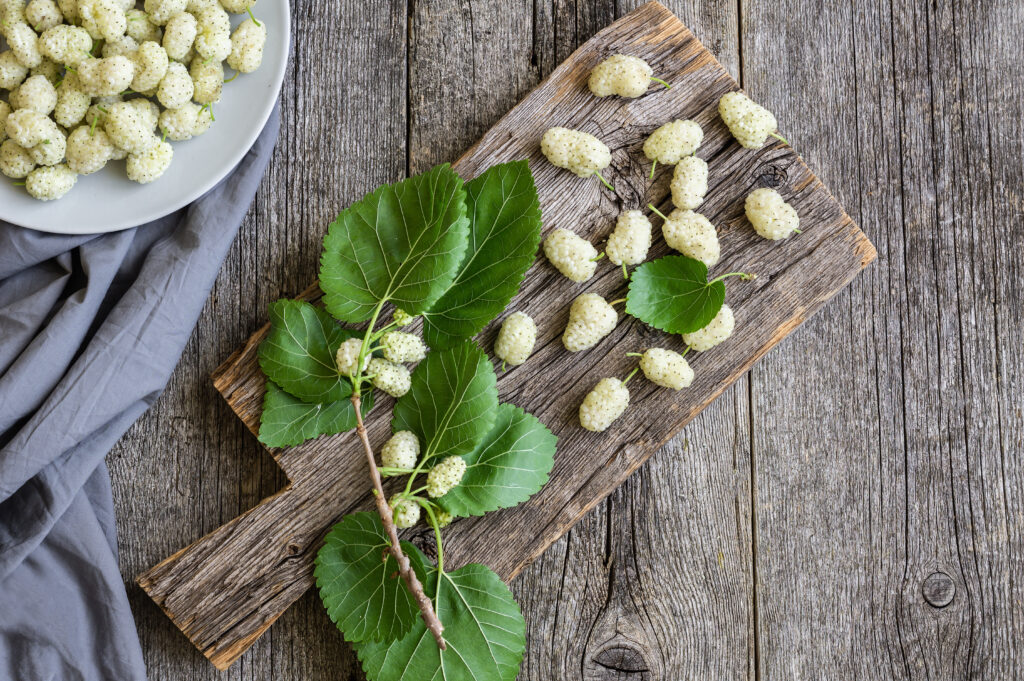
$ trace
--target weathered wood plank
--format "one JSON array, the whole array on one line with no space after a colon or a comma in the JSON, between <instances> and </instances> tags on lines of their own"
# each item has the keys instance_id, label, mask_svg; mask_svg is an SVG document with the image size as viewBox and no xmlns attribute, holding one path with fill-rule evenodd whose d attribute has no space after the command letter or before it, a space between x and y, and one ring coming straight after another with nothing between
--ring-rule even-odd
<instances>
[{"instance_id":1,"label":"weathered wood plank","mask_svg":"<svg viewBox=\"0 0 1024 681\"><path fill-rule=\"evenodd\" d=\"M598 35L483 137L454 167L469 178L498 161L528 157L538 182L547 228L566 223L597 240L620 209L666 196L667 173L647 192L641 135L674 116L695 117L707 130L702 154L713 160L710 181L713 190L702 210L722 227L723 270L755 270L760 278L750 286L734 287L729 299L742 330L730 343L693 361L698 376L691 390L671 397L645 383L634 390L634 406L613 432L595 436L579 429L575 415L578 403L596 376L624 374L630 362L619 353L666 340L627 320L594 351L568 358L558 344L565 309L578 292L543 263L530 272L517 304L539 320L538 349L531 363L503 374L499 387L505 398L536 414L562 438L550 485L519 509L454 524L448 533L453 566L466 561L496 533L507 538L499 551L488 550L487 562L506 578L518 573L771 348L809 316L874 258L874 248L790 148L778 144L750 154L733 144L715 111L718 98L736 84L681 24L661 6L653 2ZM140 577L140 583L204 653L221 667L233 661L310 584L310 565L320 534L338 514L359 505L364 473L351 463L350 433L274 454L293 485ZM596 131L613 149L617 199L542 162L536 141L546 127L557 123ZM609 51L622 48L647 59L678 86L633 101L595 100L582 86L591 68ZM801 237L779 244L760 241L742 218L742 199L753 187L776 185L801 214L806 228ZM255 367L255 342L218 373L217 386L251 429L256 427L262 379ZM608 269L586 287L608 295L624 289L619 272ZM372 442L384 442L388 422L381 418L370 426ZM493 342L494 328L481 335L486 346ZM667 252L660 243L651 255Z\"/></svg>"},{"instance_id":2,"label":"weathered wood plank","mask_svg":"<svg viewBox=\"0 0 1024 681\"><path fill-rule=\"evenodd\" d=\"M1021 554L1019 466L1006 465L1005 400L1019 404L1020 383L1006 387L1005 320L1020 327L1021 296L1006 289L1003 267L1020 272L1021 102L998 77L1020 62L1021 8L1005 3L916 3L829 5L817 14L802 14L801 31L810 29L831 45L848 45L849 54L809 49L795 40L786 17L804 3L749 7L753 41L744 45L748 87L787 119L804 121L813 138L794 132L792 137L828 182L861 190L842 198L879 247L880 262L811 323L805 348L785 347L761 364L754 375L757 545L763 677L897 679L1011 678L1019 672ZM817 107L797 109L787 93L795 73L799 89L822 93ZM1021 354L1014 351L1011 374L1022 375ZM788 403L772 402L783 385ZM777 40L790 46L780 54Z\"/></svg>"}]
</instances>

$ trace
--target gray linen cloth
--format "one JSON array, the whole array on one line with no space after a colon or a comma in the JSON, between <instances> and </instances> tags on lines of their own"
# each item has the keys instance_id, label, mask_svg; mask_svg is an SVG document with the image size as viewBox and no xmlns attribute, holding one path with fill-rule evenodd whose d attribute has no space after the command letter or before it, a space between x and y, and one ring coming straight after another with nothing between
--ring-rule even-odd
<instances>
[{"instance_id":1,"label":"gray linen cloth","mask_svg":"<svg viewBox=\"0 0 1024 681\"><path fill-rule=\"evenodd\" d=\"M158 221L121 232L97 236L53 236L29 231L0 222L0 681L130 681L146 679L142 652L119 569L111 489L103 457L139 416L158 399L178 361L271 156L280 124L276 110L254 146L228 178L192 205Z\"/></svg>"}]
</instances>

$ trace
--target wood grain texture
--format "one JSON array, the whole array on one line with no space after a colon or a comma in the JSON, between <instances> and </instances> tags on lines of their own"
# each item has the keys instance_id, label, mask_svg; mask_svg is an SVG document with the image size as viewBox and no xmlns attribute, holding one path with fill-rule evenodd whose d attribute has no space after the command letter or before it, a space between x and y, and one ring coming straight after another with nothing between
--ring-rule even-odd
<instances>
[{"instance_id":1,"label":"wood grain texture","mask_svg":"<svg viewBox=\"0 0 1024 681\"><path fill-rule=\"evenodd\" d=\"M717 100L737 84L676 18L662 6L651 2L604 30L575 53L453 165L463 177L473 177L501 161L528 157L536 179L547 229L566 225L596 242L605 236L619 211L665 201L670 173L662 172L652 187L646 180L648 165L641 152L644 137L666 120L692 117L706 129L701 155L711 162L710 193L701 210L719 227L724 257L715 271L754 271L759 277L753 284L733 287L729 297L740 330L728 343L691 361L698 376L689 390L672 396L646 382L634 388L631 409L607 434L590 434L579 428L575 410L598 376L627 374L631 361L623 354L656 344L682 348L680 339L667 339L631 319L624 319L617 330L589 352L568 355L559 343L566 308L583 287L569 285L544 261L531 270L514 305L539 321L538 348L528 364L503 373L498 386L503 398L535 414L561 438L550 484L525 505L481 519L463 519L448 530L450 565L483 559L503 577L514 577L764 354L814 312L874 258L875 249L793 151L780 143L752 153L736 145L717 115ZM290 481L289 487L145 573L138 582L218 668L229 666L312 584L312 561L323 533L341 514L365 505L366 473L354 460L351 432L273 454ZM560 124L598 134L614 151L610 178L618 197L544 162L537 143L546 128ZM617 50L641 56L676 85L672 90L654 89L638 100L595 99L584 86L593 65ZM215 374L215 385L251 430L257 431L264 380L255 360L264 328ZM741 210L745 195L761 185L776 188L800 212L804 233L783 243L765 242L752 231ZM585 289L620 298L625 287L619 271L608 266ZM371 441L380 445L388 435L388 420L369 416ZM492 344L496 323L480 335L485 348ZM494 534L505 538L498 550L485 549ZM650 257L668 253L659 241Z\"/></svg>"},{"instance_id":2,"label":"wood grain texture","mask_svg":"<svg viewBox=\"0 0 1024 681\"><path fill-rule=\"evenodd\" d=\"M675 0L666 3L753 95L777 111L785 133L877 245L880 259L803 327L783 342L511 583L527 619L528 650L520 678L541 681L588 679L1003 679L1017 676L1024 637L1024 466L1024 354L1019 351L1024 312L1019 283L1024 275L1024 102L1018 94L1024 10L1015 2L968 3ZM170 386L108 458L115 490L122 564L152 681L320 681L363 678L315 594L309 591L225 673L215 670L134 583L137 573L282 489L287 479L211 387L208 374L265 321L268 302L300 292L314 277L323 225L342 207L380 183L455 158L583 41L636 5L636 0L431 0L294 4L296 42L283 100L284 126L274 162ZM951 545L979 567L968 588L955 570L951 605L931 613L920 605L924 557L931 544ZM962 416L950 422L970 434L950 448L938 411L905 431L905 401L925 403L942 390L960 391ZM904 349L925 341L927 333L938 339L927 351L964 348L959 385L935 368L904 380ZM907 270L907 239L917 239L913 257L929 257L939 270L921 283ZM947 628L945 609L962 607L957 599L972 599L969 627ZM956 504L956 520L925 524L931 506ZM953 279L958 295L936 298L935 281ZM950 453L955 469L928 455L927 447ZM756 521L757 570L754 574L751 529Z\"/></svg>"}]
</instances>

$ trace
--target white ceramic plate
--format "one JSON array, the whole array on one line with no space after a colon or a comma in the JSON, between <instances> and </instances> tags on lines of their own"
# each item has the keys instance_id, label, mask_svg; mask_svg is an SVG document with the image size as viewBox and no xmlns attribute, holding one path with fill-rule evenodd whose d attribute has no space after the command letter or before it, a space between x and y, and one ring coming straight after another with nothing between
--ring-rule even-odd
<instances>
[{"instance_id":1,"label":"white ceramic plate","mask_svg":"<svg viewBox=\"0 0 1024 681\"><path fill-rule=\"evenodd\" d=\"M257 19L267 23L268 37L261 67L254 73L240 75L232 82L225 85L221 102L214 106L216 122L205 135L186 142L173 142L174 158L171 166L162 178L148 185L139 185L127 179L124 161L113 162L97 173L80 177L72 191L58 201L40 202L30 197L21 186L13 186L13 181L0 175L0 219L31 229L62 234L87 234L116 231L140 225L167 215L195 200L214 186L234 168L254 143L274 108L286 70L290 40L289 0L262 0L253 8ZM236 26L245 16L233 17ZM234 72L225 67L229 77Z\"/></svg>"}]
</instances>

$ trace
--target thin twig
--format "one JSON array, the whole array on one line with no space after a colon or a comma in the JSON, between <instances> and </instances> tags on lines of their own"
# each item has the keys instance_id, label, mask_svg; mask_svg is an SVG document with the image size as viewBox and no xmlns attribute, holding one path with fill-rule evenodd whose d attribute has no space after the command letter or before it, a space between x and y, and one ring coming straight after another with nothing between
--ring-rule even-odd
<instances>
[{"instance_id":1,"label":"thin twig","mask_svg":"<svg viewBox=\"0 0 1024 681\"><path fill-rule=\"evenodd\" d=\"M385 530L391 543L388 550L398 564L400 574L421 610L421 616L427 628L433 635L440 649L445 651L447 646L443 636L444 628L433 607L432 601L426 595L409 559L402 550L393 518L393 512L385 497L381 478L361 415L361 398L357 391L352 395L351 400L355 410L357 425L356 429L363 446L375 492L375 502Z\"/></svg>"}]
</instances>

